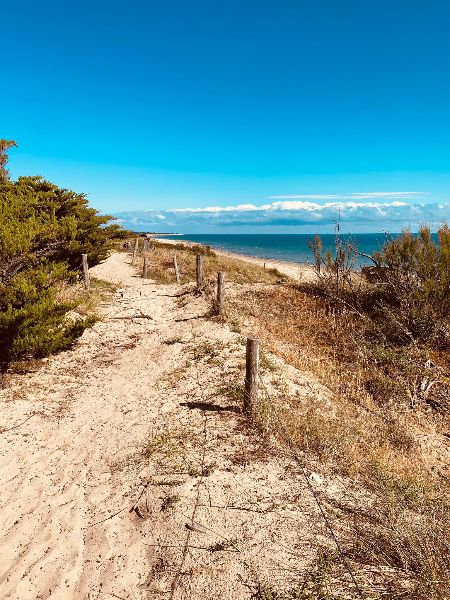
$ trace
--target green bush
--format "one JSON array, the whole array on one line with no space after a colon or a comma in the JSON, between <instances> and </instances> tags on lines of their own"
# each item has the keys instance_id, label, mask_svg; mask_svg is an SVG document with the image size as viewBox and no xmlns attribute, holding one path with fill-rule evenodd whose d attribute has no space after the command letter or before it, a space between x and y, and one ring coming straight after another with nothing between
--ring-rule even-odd
<instances>
[{"instance_id":1,"label":"green bush","mask_svg":"<svg viewBox=\"0 0 450 600\"><path fill-rule=\"evenodd\" d=\"M421 227L417 236L408 231L387 242L379 253L375 253L373 257L380 269L380 276L377 286L380 297L378 304L380 312L400 338L406 336L410 338L427 341L437 346L450 346L449 322L450 318L450 231L448 225L444 225L439 229L437 244L432 238L429 227Z\"/></svg>"},{"instance_id":2,"label":"green bush","mask_svg":"<svg viewBox=\"0 0 450 600\"><path fill-rule=\"evenodd\" d=\"M381 250L369 257L375 266L362 268L362 277L355 276L355 260L359 253L350 241L344 242L337 231L335 255L323 253L321 240L318 236L309 244L315 258L317 281L315 288L336 311L349 310L364 318L373 334L384 337L387 341L399 344L419 341L436 348L450 348L450 228L445 224L438 230L437 242L433 239L429 227L422 226L416 236L407 230L397 237L388 239Z\"/></svg>"},{"instance_id":3,"label":"green bush","mask_svg":"<svg viewBox=\"0 0 450 600\"><path fill-rule=\"evenodd\" d=\"M75 281L80 275L81 253L88 253L90 267L107 257L115 238L125 235L118 225L108 225L111 217L98 214L96 210L89 207L85 195L61 188L39 177L21 177L16 181L0 180L0 363L4 366L13 359L22 357L43 356L68 347L84 328L91 324L92 319L69 319L66 314L75 305L57 302L57 289L62 281Z\"/></svg>"}]
</instances>

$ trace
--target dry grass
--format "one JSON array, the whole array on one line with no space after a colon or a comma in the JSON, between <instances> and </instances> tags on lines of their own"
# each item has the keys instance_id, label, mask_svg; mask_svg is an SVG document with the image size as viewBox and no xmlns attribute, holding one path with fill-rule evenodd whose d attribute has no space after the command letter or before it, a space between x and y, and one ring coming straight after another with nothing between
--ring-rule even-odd
<instances>
[{"instance_id":1,"label":"dry grass","mask_svg":"<svg viewBox=\"0 0 450 600\"><path fill-rule=\"evenodd\" d=\"M323 469L343 475L355 486L368 491L370 500L365 502L365 509L356 511L354 502L343 503L339 508L344 523L351 517L351 526L345 529L347 552L358 565L354 568L375 570L378 578L379 597L443 599L450 583L450 539L448 517L448 446L442 433L446 433L445 404L439 399L448 394L449 371L443 355L433 354L433 367L428 362L429 352L424 348L388 346L371 334L370 327L354 314L329 314L321 300L292 285L247 291L236 295L230 305L230 317L241 320L241 332L260 336L265 347L284 358L288 363L318 379L332 392L332 402L319 401L312 395L301 400L281 394L280 401L263 399L255 417L261 428L277 435L280 440L304 454L306 460L320 461ZM431 376L435 382L436 397L419 393Z\"/></svg>"},{"instance_id":2,"label":"dry grass","mask_svg":"<svg viewBox=\"0 0 450 600\"><path fill-rule=\"evenodd\" d=\"M198 473L198 465L199 463L197 455L199 443L196 437L192 432L185 429L175 429L168 426L165 430L151 433L144 441L138 452L132 456L127 458L127 464L151 465L155 474L160 475L183 475L196 476Z\"/></svg>"},{"instance_id":3,"label":"dry grass","mask_svg":"<svg viewBox=\"0 0 450 600\"><path fill-rule=\"evenodd\" d=\"M88 316L95 315L100 304L105 302L109 302L118 287L108 282L91 276L90 281L90 288L87 292L81 282L73 285L62 281L57 292L57 301L61 303L67 302L75 304L75 309L78 314L82 316Z\"/></svg>"},{"instance_id":4,"label":"dry grass","mask_svg":"<svg viewBox=\"0 0 450 600\"><path fill-rule=\"evenodd\" d=\"M203 265L205 283L216 283L217 271L225 271L227 281L237 283L262 283L269 284L287 280L286 276L275 269L264 270L246 262L217 255L211 250L205 247L191 247L181 244L167 244L157 241L152 241L152 250L145 252L141 250L137 264L138 274L142 273L144 255L149 259L148 277L159 283L168 284L175 282L175 273L173 265L173 257L176 253L182 285L196 280L196 256L199 252L204 256Z\"/></svg>"},{"instance_id":5,"label":"dry grass","mask_svg":"<svg viewBox=\"0 0 450 600\"><path fill-rule=\"evenodd\" d=\"M344 593L337 587L335 578L333 576L333 567L336 561L336 557L329 551L322 549L318 552L315 563L309 572L307 577L285 590L280 590L273 586L270 581L264 581L259 578L257 573L253 574L254 580L254 585L250 586L252 593L251 600L345 600L349 598L348 594Z\"/></svg>"}]
</instances>

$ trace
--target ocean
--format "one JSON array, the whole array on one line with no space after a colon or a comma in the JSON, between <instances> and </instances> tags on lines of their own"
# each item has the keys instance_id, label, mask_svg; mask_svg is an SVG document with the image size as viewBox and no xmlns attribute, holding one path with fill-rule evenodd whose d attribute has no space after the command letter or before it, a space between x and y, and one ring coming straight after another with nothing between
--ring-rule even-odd
<instances>
[{"instance_id":1,"label":"ocean","mask_svg":"<svg viewBox=\"0 0 450 600\"><path fill-rule=\"evenodd\" d=\"M314 234L184 234L177 236L157 236L162 238L167 237L173 239L191 241L207 245L217 249L263 258L298 263L313 263L313 257L306 241L314 239ZM350 236L341 236L344 240L351 239L352 244L365 254L371 254L381 248L386 239L385 233L367 233L363 234L354 234ZM334 250L335 234L321 234L324 250ZM358 257L357 267L371 262L363 257Z\"/></svg>"}]
</instances>

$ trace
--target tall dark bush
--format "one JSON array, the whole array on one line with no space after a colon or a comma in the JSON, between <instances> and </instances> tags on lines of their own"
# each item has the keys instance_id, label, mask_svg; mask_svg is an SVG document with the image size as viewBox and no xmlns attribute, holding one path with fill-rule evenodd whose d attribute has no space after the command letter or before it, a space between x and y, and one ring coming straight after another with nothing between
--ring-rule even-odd
<instances>
[{"instance_id":1,"label":"tall dark bush","mask_svg":"<svg viewBox=\"0 0 450 600\"><path fill-rule=\"evenodd\" d=\"M112 217L99 214L89 206L85 195L61 188L39 177L21 177L16 181L0 180L0 362L3 366L13 359L25 356L44 356L68 346L90 321L82 319L68 320L65 313L74 305L56 302L57 285L62 281L73 280L79 276L80 255L87 252L91 267L106 258L115 238L123 236L118 225L108 225Z\"/></svg>"}]
</instances>

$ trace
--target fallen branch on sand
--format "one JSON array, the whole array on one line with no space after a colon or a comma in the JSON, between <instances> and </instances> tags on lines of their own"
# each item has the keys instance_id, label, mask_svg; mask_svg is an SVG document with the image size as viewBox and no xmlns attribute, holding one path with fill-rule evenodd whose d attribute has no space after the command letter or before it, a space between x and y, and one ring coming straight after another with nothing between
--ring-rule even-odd
<instances>
[{"instance_id":1,"label":"fallen branch on sand","mask_svg":"<svg viewBox=\"0 0 450 600\"><path fill-rule=\"evenodd\" d=\"M33 417L37 413L33 413L25 419L25 420L14 426L9 428L4 428L0 426L0 433L5 433L12 430L16 429L25 423Z\"/></svg>"},{"instance_id":2,"label":"fallen branch on sand","mask_svg":"<svg viewBox=\"0 0 450 600\"><path fill-rule=\"evenodd\" d=\"M107 320L127 320L142 319L146 319L153 320L155 319L151 316L143 313L141 315L123 316L113 317L111 317Z\"/></svg>"}]
</instances>

